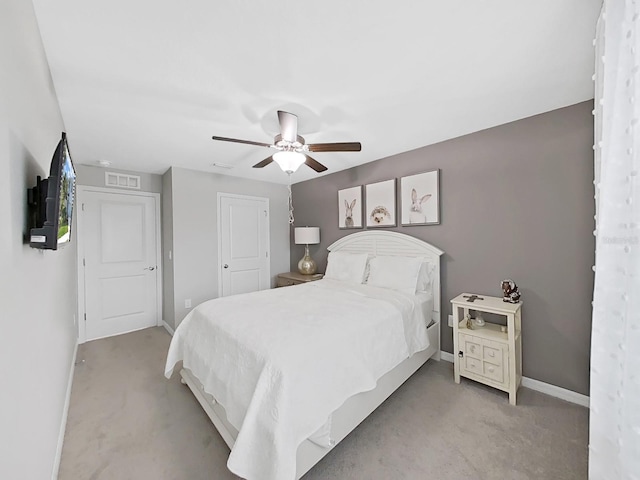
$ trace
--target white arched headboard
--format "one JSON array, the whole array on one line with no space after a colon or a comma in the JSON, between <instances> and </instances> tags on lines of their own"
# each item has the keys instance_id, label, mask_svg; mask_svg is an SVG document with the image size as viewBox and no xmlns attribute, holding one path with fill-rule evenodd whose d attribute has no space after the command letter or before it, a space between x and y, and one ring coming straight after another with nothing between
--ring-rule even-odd
<instances>
[{"instance_id":1,"label":"white arched headboard","mask_svg":"<svg viewBox=\"0 0 640 480\"><path fill-rule=\"evenodd\" d=\"M434 305L433 320L440 321L440 278L440 257L444 252L431 244L405 234L389 231L364 231L345 236L331 244L327 249L331 251L340 251L356 253L367 253L374 256L379 255L387 255L421 257L434 265L433 285L433 293Z\"/></svg>"}]
</instances>

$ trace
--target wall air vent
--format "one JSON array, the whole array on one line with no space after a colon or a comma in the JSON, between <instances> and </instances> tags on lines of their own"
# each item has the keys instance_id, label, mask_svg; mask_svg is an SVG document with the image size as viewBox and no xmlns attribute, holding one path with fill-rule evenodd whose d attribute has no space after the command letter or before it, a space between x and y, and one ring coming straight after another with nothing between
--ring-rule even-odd
<instances>
[{"instance_id":1,"label":"wall air vent","mask_svg":"<svg viewBox=\"0 0 640 480\"><path fill-rule=\"evenodd\" d=\"M108 187L124 188L133 189L140 189L140 176L130 175L118 173L110 172L105 172L105 185Z\"/></svg>"}]
</instances>

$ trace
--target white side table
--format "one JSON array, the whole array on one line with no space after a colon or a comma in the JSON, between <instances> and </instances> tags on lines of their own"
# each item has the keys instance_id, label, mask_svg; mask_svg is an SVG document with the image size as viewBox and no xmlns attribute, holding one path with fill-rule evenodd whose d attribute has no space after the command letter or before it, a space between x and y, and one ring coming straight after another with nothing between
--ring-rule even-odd
<instances>
[{"instance_id":1,"label":"white side table","mask_svg":"<svg viewBox=\"0 0 640 480\"><path fill-rule=\"evenodd\" d=\"M521 301L515 304L504 302L502 298L464 293L452 299L454 339L454 377L456 383L460 383L461 376L477 381L509 393L509 403L516 406L516 395L522 379L522 366ZM458 326L470 311L483 312L506 316L507 323L506 330L499 325L487 322L481 327L474 325L472 329Z\"/></svg>"}]
</instances>

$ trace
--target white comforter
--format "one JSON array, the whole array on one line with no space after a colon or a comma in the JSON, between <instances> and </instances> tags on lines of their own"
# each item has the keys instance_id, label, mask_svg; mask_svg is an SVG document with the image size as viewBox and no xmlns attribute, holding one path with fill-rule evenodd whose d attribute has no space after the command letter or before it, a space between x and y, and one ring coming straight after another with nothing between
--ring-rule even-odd
<instances>
[{"instance_id":1,"label":"white comforter","mask_svg":"<svg viewBox=\"0 0 640 480\"><path fill-rule=\"evenodd\" d=\"M176 329L168 354L165 375L169 378L179 360L203 383L204 390L214 396L225 409L230 422L239 432L227 464L232 472L246 479L295 479L297 447L324 424L332 412L338 408L352 395L375 388L377 380L412 354L428 346L424 317L414 296L380 288L346 284L330 280L322 280L303 285L263 291L211 300L196 307Z\"/></svg>"}]
</instances>

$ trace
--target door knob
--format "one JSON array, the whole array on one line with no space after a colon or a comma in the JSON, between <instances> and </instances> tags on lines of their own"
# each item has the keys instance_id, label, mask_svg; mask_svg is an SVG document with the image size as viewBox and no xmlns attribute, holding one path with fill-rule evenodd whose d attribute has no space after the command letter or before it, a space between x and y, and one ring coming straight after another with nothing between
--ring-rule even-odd
<instances>
[{"instance_id":1,"label":"door knob","mask_svg":"<svg viewBox=\"0 0 640 480\"><path fill-rule=\"evenodd\" d=\"M149 267L145 267L144 270L148 270L151 271L155 270L156 267L155 266L151 266Z\"/></svg>"},{"instance_id":2,"label":"door knob","mask_svg":"<svg viewBox=\"0 0 640 480\"><path fill-rule=\"evenodd\" d=\"M224 264L223 267L224 268L226 269L229 268L228 264Z\"/></svg>"}]
</instances>

